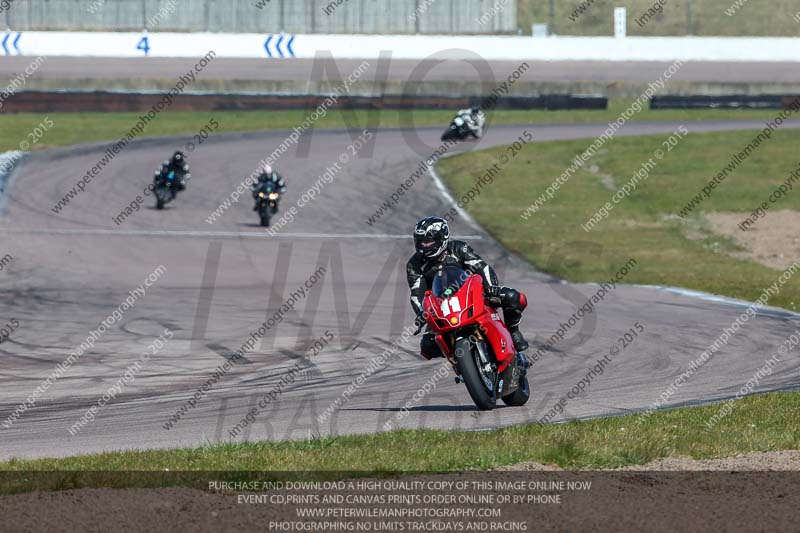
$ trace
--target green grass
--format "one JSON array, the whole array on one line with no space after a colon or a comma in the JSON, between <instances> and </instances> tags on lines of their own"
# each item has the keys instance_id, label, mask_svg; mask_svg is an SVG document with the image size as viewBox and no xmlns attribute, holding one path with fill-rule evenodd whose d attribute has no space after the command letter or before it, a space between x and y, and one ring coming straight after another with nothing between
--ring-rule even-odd
<instances>
[{"instance_id":1,"label":"green grass","mask_svg":"<svg viewBox=\"0 0 800 533\"><path fill-rule=\"evenodd\" d=\"M528 144L466 209L508 248L524 257L541 269L565 279L581 282L606 280L631 257L639 262L625 279L625 283L679 286L754 301L766 287L774 283L781 272L736 256L741 250L733 241L711 233L704 218L697 214L683 222L674 215L753 138L756 132L690 134L660 161L647 180L639 183L638 189L614 207L607 218L587 234L581 227L640 167L662 144L667 135L616 138L608 143L554 194L554 198L526 221L519 216L593 140L565 141ZM779 130L768 143L762 145L694 211L751 213L797 166L796 148L800 140L799 130ZM441 174L457 197L461 197L506 149L498 148L447 158L439 163ZM769 304L795 310L800 307L800 279L792 278ZM796 190L771 208L800 210L800 191ZM602 184L600 175L612 176L616 188L612 191ZM589 170L596 164L597 175Z\"/></svg>"},{"instance_id":2,"label":"green grass","mask_svg":"<svg viewBox=\"0 0 800 533\"><path fill-rule=\"evenodd\" d=\"M518 24L526 34L530 34L532 22L554 24L556 34L588 36L613 35L613 7L628 7L628 35L637 36L691 35L702 36L778 36L797 37L800 26L793 18L800 8L794 0L748 0L732 17L725 14L735 0L691 0L691 28L687 9L689 0L668 0L663 8L663 12L641 27L635 22L654 4L656 0L596 0L575 22L569 18L582 0L558 0L554 2L554 17L550 11L551 0L517 0L518 10Z\"/></svg>"},{"instance_id":3,"label":"green grass","mask_svg":"<svg viewBox=\"0 0 800 533\"><path fill-rule=\"evenodd\" d=\"M476 470L528 461L552 464L569 469L596 469L640 464L670 456L685 456L699 459L728 457L740 453L800 449L800 433L796 415L800 407L800 392L751 395L738 401L729 415L708 430L705 423L721 409L719 404L655 412L649 416L633 415L546 425L529 424L488 432L413 430L292 442L228 444L185 449L117 452L56 459L16 460L0 463L0 492L75 487L90 485L117 486L197 483L203 476L130 477L95 474L83 478L70 472L182 471L318 472L310 477L339 479L361 475L386 475L404 472L442 472ZM41 477L12 476L7 473L32 471L56 471Z\"/></svg>"},{"instance_id":4,"label":"green grass","mask_svg":"<svg viewBox=\"0 0 800 533\"><path fill-rule=\"evenodd\" d=\"M203 113L193 112L164 112L148 125L142 137L177 135L192 136L213 118L221 125L216 132L252 131L268 129L290 130L303 122L309 113L303 110L284 111L216 111ZM138 113L50 113L49 117L55 125L43 135L35 148L114 140L124 135L138 120ZM493 111L490 116L493 123L599 122L606 122L617 118L630 102L623 100L611 100L608 110L586 111ZM769 118L774 112L759 110L718 110L696 111L672 110L657 111L643 110L633 120L683 120ZM405 125L437 125L444 129L452 117L454 111L423 110L413 111L383 110L375 115L379 126L387 127ZM38 114L1 115L0 116L0 151L18 149L20 143L46 116ZM334 110L314 124L320 128L332 128L345 127L349 118L338 110ZM353 116L359 127L367 126L368 112L359 110Z\"/></svg>"}]
</instances>

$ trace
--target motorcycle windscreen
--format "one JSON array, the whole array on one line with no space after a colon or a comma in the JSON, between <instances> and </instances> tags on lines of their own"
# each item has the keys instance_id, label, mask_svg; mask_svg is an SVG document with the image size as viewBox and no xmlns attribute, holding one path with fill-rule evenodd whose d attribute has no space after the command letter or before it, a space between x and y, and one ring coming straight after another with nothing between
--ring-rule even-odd
<instances>
[{"instance_id":1,"label":"motorcycle windscreen","mask_svg":"<svg viewBox=\"0 0 800 533\"><path fill-rule=\"evenodd\" d=\"M445 298L454 294L461 288L470 276L469 274L459 267L453 266L445 266L435 274L432 289L433 294L438 298Z\"/></svg>"}]
</instances>

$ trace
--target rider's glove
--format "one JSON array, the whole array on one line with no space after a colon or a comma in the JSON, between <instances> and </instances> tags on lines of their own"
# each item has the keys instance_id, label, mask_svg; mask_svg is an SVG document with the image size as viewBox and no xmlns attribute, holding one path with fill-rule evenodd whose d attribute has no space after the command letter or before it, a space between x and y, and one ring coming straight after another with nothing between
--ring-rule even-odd
<instances>
[{"instance_id":1,"label":"rider's glove","mask_svg":"<svg viewBox=\"0 0 800 533\"><path fill-rule=\"evenodd\" d=\"M495 285L491 285L487 287L486 286L485 291L486 295L491 298L497 299L501 298L502 287Z\"/></svg>"}]
</instances>

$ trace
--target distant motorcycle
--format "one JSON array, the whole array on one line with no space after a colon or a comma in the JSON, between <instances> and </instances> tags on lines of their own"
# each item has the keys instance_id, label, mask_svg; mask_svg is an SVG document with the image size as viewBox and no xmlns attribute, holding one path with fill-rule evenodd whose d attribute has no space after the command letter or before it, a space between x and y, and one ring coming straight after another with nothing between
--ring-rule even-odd
<instances>
[{"instance_id":1,"label":"distant motorcycle","mask_svg":"<svg viewBox=\"0 0 800 533\"><path fill-rule=\"evenodd\" d=\"M184 189L183 182L190 178L189 174L182 176L177 175L175 171L156 171L154 179L154 192L156 199L156 208L160 210L167 204L176 198L178 191Z\"/></svg>"},{"instance_id":2,"label":"distant motorcycle","mask_svg":"<svg viewBox=\"0 0 800 533\"><path fill-rule=\"evenodd\" d=\"M441 141L452 140L463 140L470 136L476 139L481 138L483 131L483 127L485 120L485 116L481 110L476 114L475 122L475 128L470 127L470 121L473 120L469 113L460 113L453 118L448 128L441 136Z\"/></svg>"},{"instance_id":3,"label":"distant motorcycle","mask_svg":"<svg viewBox=\"0 0 800 533\"><path fill-rule=\"evenodd\" d=\"M443 266L434 277L432 290L426 291L423 308L427 311L426 320L431 331L435 333L435 341L453 367L456 374L456 382L465 384L474 403L481 410L492 410L499 398L509 406L523 406L529 399L530 393L527 375L529 363L522 353L516 352L511 335L496 309L489 305L484 294L483 279L477 274L470 275L458 266Z\"/></svg>"},{"instance_id":4,"label":"distant motorcycle","mask_svg":"<svg viewBox=\"0 0 800 533\"><path fill-rule=\"evenodd\" d=\"M452 120L448 129L442 134L441 139L443 141L452 140L464 140L472 133L464 118L457 116Z\"/></svg>"},{"instance_id":5,"label":"distant motorcycle","mask_svg":"<svg viewBox=\"0 0 800 533\"><path fill-rule=\"evenodd\" d=\"M272 183L266 183L259 189L255 195L256 199L256 210L259 214L261 226L268 227L271 219L278 211L278 205L280 194L275 188Z\"/></svg>"}]
</instances>

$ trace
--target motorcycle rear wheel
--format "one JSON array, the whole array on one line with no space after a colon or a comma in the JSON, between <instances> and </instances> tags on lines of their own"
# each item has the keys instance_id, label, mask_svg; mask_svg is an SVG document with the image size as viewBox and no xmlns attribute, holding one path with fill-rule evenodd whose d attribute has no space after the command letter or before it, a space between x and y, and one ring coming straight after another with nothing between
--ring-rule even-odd
<instances>
[{"instance_id":1,"label":"motorcycle rear wheel","mask_svg":"<svg viewBox=\"0 0 800 533\"><path fill-rule=\"evenodd\" d=\"M480 369L480 357L476 347L467 339L459 339L455 345L455 357L464 382L471 397L476 406L481 410L491 410L495 408L497 399L496 392L494 384L496 380L496 372L492 372L491 375L487 374ZM489 379L492 383L491 388L487 386L484 378Z\"/></svg>"}]
</instances>

